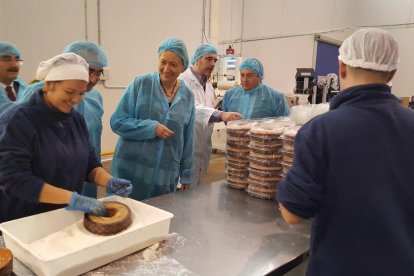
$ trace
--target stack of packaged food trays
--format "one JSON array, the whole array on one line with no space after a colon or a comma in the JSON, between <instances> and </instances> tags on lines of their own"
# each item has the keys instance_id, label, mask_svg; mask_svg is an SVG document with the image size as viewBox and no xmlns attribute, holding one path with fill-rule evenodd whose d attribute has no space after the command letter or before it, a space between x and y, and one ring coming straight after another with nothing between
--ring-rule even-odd
<instances>
[{"instance_id":1,"label":"stack of packaged food trays","mask_svg":"<svg viewBox=\"0 0 414 276\"><path fill-rule=\"evenodd\" d=\"M249 132L251 127L254 123L254 121L248 120L240 120L236 121L232 121L227 123L227 132L226 155L226 170L227 180L228 186L233 188L240 189L246 189L248 185L249 165L249 151L250 153L249 144L250 139Z\"/></svg>"},{"instance_id":2,"label":"stack of packaged food trays","mask_svg":"<svg viewBox=\"0 0 414 276\"><path fill-rule=\"evenodd\" d=\"M282 166L280 163L282 156L280 151L282 147L282 142L280 138L284 131L285 127L274 120L272 121L265 121L256 124L251 128L250 133L249 180L248 178L249 185L246 191L252 196L264 199L274 199L276 194L276 187L281 178Z\"/></svg>"},{"instance_id":3,"label":"stack of packaged food trays","mask_svg":"<svg viewBox=\"0 0 414 276\"><path fill-rule=\"evenodd\" d=\"M283 146L281 151L282 155L282 159L280 163L282 166L282 172L281 174L282 178L285 178L293 163L294 153L294 140L298 131L300 127L301 126L295 126L286 129L281 137L280 137L283 143Z\"/></svg>"}]
</instances>

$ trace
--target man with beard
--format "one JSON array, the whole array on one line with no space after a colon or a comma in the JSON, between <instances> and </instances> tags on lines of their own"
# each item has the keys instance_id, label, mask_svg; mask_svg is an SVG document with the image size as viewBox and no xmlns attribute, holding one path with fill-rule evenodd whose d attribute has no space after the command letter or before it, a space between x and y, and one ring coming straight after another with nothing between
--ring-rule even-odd
<instances>
[{"instance_id":1,"label":"man with beard","mask_svg":"<svg viewBox=\"0 0 414 276\"><path fill-rule=\"evenodd\" d=\"M23 91L26 85L18 76L20 67L22 63L21 56L20 52L15 45L9 42L5 41L0 41L0 94L1 92L0 101L0 113L2 112L15 101L18 96L19 91Z\"/></svg>"},{"instance_id":2,"label":"man with beard","mask_svg":"<svg viewBox=\"0 0 414 276\"><path fill-rule=\"evenodd\" d=\"M241 114L236 112L222 112L214 108L214 89L209 79L217 61L217 56L218 52L217 48L210 44L203 44L197 48L195 53L191 61L192 65L179 77L184 81L186 86L191 90L195 97L196 119L194 141L194 163L193 188L198 186L202 181L207 171L212 147L211 137L213 129L213 123L222 121L226 122L243 118Z\"/></svg>"}]
</instances>

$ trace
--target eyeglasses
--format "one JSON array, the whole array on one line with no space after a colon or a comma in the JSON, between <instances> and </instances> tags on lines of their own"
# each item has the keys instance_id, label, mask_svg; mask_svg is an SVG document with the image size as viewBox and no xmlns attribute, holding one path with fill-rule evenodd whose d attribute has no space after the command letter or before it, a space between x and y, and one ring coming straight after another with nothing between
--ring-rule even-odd
<instances>
[{"instance_id":1,"label":"eyeglasses","mask_svg":"<svg viewBox=\"0 0 414 276\"><path fill-rule=\"evenodd\" d=\"M0 57L0 61L3 62L8 63L15 62L19 64L20 65L24 64L23 63L23 60L16 56L8 55L1 55Z\"/></svg>"},{"instance_id":2,"label":"eyeglasses","mask_svg":"<svg viewBox=\"0 0 414 276\"><path fill-rule=\"evenodd\" d=\"M89 69L89 75L92 76L100 77L104 76L104 71L102 70L97 70Z\"/></svg>"}]
</instances>

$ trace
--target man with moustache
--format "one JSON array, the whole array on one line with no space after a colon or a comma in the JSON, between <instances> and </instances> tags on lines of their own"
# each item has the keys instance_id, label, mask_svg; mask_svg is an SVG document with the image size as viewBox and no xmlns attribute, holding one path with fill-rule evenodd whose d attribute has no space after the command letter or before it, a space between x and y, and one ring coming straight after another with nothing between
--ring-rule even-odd
<instances>
[{"instance_id":1,"label":"man with moustache","mask_svg":"<svg viewBox=\"0 0 414 276\"><path fill-rule=\"evenodd\" d=\"M207 171L209 163L210 156L212 149L211 135L213 130L213 122L226 122L243 118L241 114L236 112L223 112L214 108L214 89L209 79L217 61L217 56L218 52L217 48L210 44L201 44L196 50L191 62L192 64L180 77L195 97L196 119L194 141L194 171L192 188L197 187L202 181Z\"/></svg>"},{"instance_id":2,"label":"man with moustache","mask_svg":"<svg viewBox=\"0 0 414 276\"><path fill-rule=\"evenodd\" d=\"M7 41L0 41L0 93L3 93L0 97L0 113L6 109L6 106L8 106L15 102L19 92L20 91L24 90L26 85L24 81L19 78L18 77L20 66L22 63L21 54L17 47L13 44Z\"/></svg>"}]
</instances>

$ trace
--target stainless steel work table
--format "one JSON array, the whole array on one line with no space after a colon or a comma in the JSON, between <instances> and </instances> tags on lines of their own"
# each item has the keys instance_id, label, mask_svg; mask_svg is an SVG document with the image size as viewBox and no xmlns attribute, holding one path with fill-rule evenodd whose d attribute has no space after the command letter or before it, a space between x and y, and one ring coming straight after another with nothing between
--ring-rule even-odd
<instances>
[{"instance_id":1,"label":"stainless steel work table","mask_svg":"<svg viewBox=\"0 0 414 276\"><path fill-rule=\"evenodd\" d=\"M171 256L191 271L201 275L262 275L272 272L279 274L295 266L303 259L309 248L310 228L310 221L290 226L283 221L275 201L259 199L248 195L245 191L229 188L223 180L207 185L203 185L196 189L188 190L149 199L144 202L175 214L169 231L178 233L185 238L185 244L180 252L170 252Z\"/></svg>"},{"instance_id":2,"label":"stainless steel work table","mask_svg":"<svg viewBox=\"0 0 414 276\"><path fill-rule=\"evenodd\" d=\"M310 228L310 221L305 221L297 225L289 226L282 220L275 201L258 199L250 196L244 191L228 188L224 181L219 181L192 189L145 200L144 203L163 209L174 214L171 224L170 231L171 235L160 246L146 249L128 256L86 274L89 275L205 275L280 275L296 266L306 258L309 246ZM14 270L15 274L29 275L30 271L15 259Z\"/></svg>"}]
</instances>

